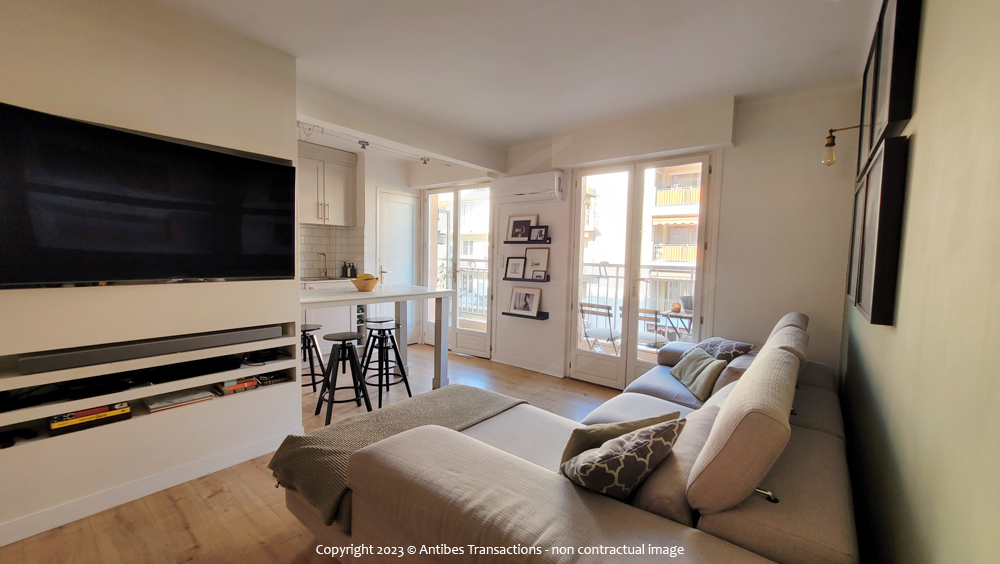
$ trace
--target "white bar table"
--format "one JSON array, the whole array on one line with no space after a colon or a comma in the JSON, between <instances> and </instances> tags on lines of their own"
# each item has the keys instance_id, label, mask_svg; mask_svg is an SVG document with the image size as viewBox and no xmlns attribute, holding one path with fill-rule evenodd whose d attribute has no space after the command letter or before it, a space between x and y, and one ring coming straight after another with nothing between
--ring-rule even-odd
<instances>
[{"instance_id":1,"label":"white bar table","mask_svg":"<svg viewBox=\"0 0 1000 564\"><path fill-rule=\"evenodd\" d=\"M427 287L408 285L379 285L371 292L360 292L351 285L340 288L300 290L300 303L303 310L355 305L363 305L395 302L395 318L401 329L396 331L396 338L405 370L409 373L406 345L407 341L407 309L404 302L414 300L435 299L435 316L434 357L434 374L432 384L433 389L448 385L447 362L448 324L439 321L448 319L450 303L454 290L433 290Z\"/></svg>"}]
</instances>

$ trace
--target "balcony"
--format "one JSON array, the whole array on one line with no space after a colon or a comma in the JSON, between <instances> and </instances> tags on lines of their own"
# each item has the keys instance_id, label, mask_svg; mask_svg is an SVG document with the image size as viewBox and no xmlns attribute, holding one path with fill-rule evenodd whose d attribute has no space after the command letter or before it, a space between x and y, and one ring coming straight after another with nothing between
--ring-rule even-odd
<instances>
[{"instance_id":1,"label":"balcony","mask_svg":"<svg viewBox=\"0 0 1000 564\"><path fill-rule=\"evenodd\" d=\"M677 189L667 188L662 189L657 189L655 205L659 206L666 205L673 205L696 204L700 203L700 188L681 188Z\"/></svg>"},{"instance_id":2,"label":"balcony","mask_svg":"<svg viewBox=\"0 0 1000 564\"><path fill-rule=\"evenodd\" d=\"M675 262L696 262L697 258L697 245L683 245L653 244L653 255L652 260L656 262L662 262L666 261Z\"/></svg>"}]
</instances>

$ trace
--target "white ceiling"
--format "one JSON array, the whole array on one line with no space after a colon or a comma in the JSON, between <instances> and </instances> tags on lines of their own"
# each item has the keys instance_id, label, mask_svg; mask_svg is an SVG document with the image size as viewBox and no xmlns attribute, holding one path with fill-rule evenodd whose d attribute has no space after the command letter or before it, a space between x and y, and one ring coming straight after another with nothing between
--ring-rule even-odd
<instances>
[{"instance_id":1,"label":"white ceiling","mask_svg":"<svg viewBox=\"0 0 1000 564\"><path fill-rule=\"evenodd\" d=\"M877 0L492 0L486 1L430 0L160 0L193 15L221 25L298 57L299 79L440 128L502 145L537 138L559 130L684 105L701 99L725 95L755 95L859 78L873 29Z\"/></svg>"}]
</instances>

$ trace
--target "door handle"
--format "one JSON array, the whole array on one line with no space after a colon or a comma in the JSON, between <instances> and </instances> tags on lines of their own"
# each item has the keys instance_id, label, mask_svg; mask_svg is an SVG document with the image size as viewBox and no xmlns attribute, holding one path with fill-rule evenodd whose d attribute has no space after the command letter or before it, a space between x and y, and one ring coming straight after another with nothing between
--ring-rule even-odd
<instances>
[{"instance_id":1,"label":"door handle","mask_svg":"<svg viewBox=\"0 0 1000 564\"><path fill-rule=\"evenodd\" d=\"M329 220L329 203L326 203L325 206L325 215L324 219L327 220Z\"/></svg>"},{"instance_id":2,"label":"door handle","mask_svg":"<svg viewBox=\"0 0 1000 564\"><path fill-rule=\"evenodd\" d=\"M317 202L317 218L319 219L323 219L323 203L321 202Z\"/></svg>"},{"instance_id":3,"label":"door handle","mask_svg":"<svg viewBox=\"0 0 1000 564\"><path fill-rule=\"evenodd\" d=\"M380 282L385 285L385 275L391 273L391 271L388 271L383 268L385 267L380 266Z\"/></svg>"}]
</instances>

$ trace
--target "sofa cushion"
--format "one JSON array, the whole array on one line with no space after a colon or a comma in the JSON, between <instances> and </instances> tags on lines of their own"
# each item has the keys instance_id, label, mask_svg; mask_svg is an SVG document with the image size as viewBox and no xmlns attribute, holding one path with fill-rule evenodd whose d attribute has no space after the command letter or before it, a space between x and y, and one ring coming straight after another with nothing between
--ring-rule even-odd
<instances>
[{"instance_id":1,"label":"sofa cushion","mask_svg":"<svg viewBox=\"0 0 1000 564\"><path fill-rule=\"evenodd\" d=\"M758 351L750 351L752 352L740 356L728 363L716 382L712 392L713 395L726 386L740 379L740 378L756 357Z\"/></svg>"},{"instance_id":2,"label":"sofa cushion","mask_svg":"<svg viewBox=\"0 0 1000 564\"><path fill-rule=\"evenodd\" d=\"M828 390L811 386L800 386L796 389L793 404L793 411L789 419L790 424L823 432L836 436L842 439L845 437L843 419L838 395Z\"/></svg>"},{"instance_id":3,"label":"sofa cushion","mask_svg":"<svg viewBox=\"0 0 1000 564\"><path fill-rule=\"evenodd\" d=\"M677 341L667 343L657 351L657 364L664 366L674 366L679 361L682 354L696 346L694 343L690 343Z\"/></svg>"},{"instance_id":4,"label":"sofa cushion","mask_svg":"<svg viewBox=\"0 0 1000 564\"><path fill-rule=\"evenodd\" d=\"M752 344L735 341L719 337L710 337L699 342L695 348L700 349L706 352L714 358L729 362L742 355L750 352L754 347ZM682 360L692 353L693 349L689 349L680 355L680 360Z\"/></svg>"},{"instance_id":5,"label":"sofa cushion","mask_svg":"<svg viewBox=\"0 0 1000 564\"><path fill-rule=\"evenodd\" d=\"M838 379L837 375L829 365L811 361L806 361L802 367L798 379L799 386L810 386L823 388L835 393L839 391Z\"/></svg>"},{"instance_id":6,"label":"sofa cushion","mask_svg":"<svg viewBox=\"0 0 1000 564\"><path fill-rule=\"evenodd\" d=\"M775 348L784 350L793 354L799 359L800 365L806 361L806 350L809 338L808 334L804 331L796 327L785 327L771 335L761 349L761 352Z\"/></svg>"},{"instance_id":7,"label":"sofa cushion","mask_svg":"<svg viewBox=\"0 0 1000 564\"><path fill-rule=\"evenodd\" d=\"M790 312L783 316L775 325L770 335L773 336L778 331L786 327L795 327L800 329L806 331L808 327L809 318L804 314L797 312Z\"/></svg>"},{"instance_id":8,"label":"sofa cushion","mask_svg":"<svg viewBox=\"0 0 1000 564\"><path fill-rule=\"evenodd\" d=\"M695 409L701 406L703 402L693 395L690 390L682 384L672 375L670 367L657 365L628 385L624 391L627 393L642 394L681 405L691 409Z\"/></svg>"},{"instance_id":9,"label":"sofa cushion","mask_svg":"<svg viewBox=\"0 0 1000 564\"><path fill-rule=\"evenodd\" d=\"M659 465L639 488L632 501L632 505L690 527L694 527L696 514L687 501L686 492L688 479L692 468L708 437L719 410L719 405L707 405L688 414L683 432L674 445L671 454Z\"/></svg>"},{"instance_id":10,"label":"sofa cushion","mask_svg":"<svg viewBox=\"0 0 1000 564\"><path fill-rule=\"evenodd\" d=\"M793 426L788 444L781 456L761 483L759 488L773 492L779 503L770 503L763 495L754 494L734 508L700 517L698 528L775 561L785 564L855 564L859 559L853 514L851 489L843 441L826 433Z\"/></svg>"},{"instance_id":11,"label":"sofa cushion","mask_svg":"<svg viewBox=\"0 0 1000 564\"><path fill-rule=\"evenodd\" d=\"M670 420L680 419L680 411L675 411L668 413L630 421L594 424L581 426L573 431L563 450L561 459L563 463L585 451L599 447L607 441L637 430Z\"/></svg>"},{"instance_id":12,"label":"sofa cushion","mask_svg":"<svg viewBox=\"0 0 1000 564\"><path fill-rule=\"evenodd\" d=\"M521 404L466 429L461 433L554 472L558 472L561 461L561 454L573 431L583 426L579 423L527 404Z\"/></svg>"},{"instance_id":13,"label":"sofa cushion","mask_svg":"<svg viewBox=\"0 0 1000 564\"><path fill-rule=\"evenodd\" d=\"M675 419L639 429L607 441L597 448L588 450L566 461L561 467L562 472L568 479L590 490L621 500L626 499L669 454L686 423L686 419Z\"/></svg>"},{"instance_id":14,"label":"sofa cushion","mask_svg":"<svg viewBox=\"0 0 1000 564\"><path fill-rule=\"evenodd\" d=\"M671 368L671 374L686 387L700 401L705 401L710 395L716 381L726 365L726 361L716 359L707 352L700 349L694 349L677 364Z\"/></svg>"},{"instance_id":15,"label":"sofa cushion","mask_svg":"<svg viewBox=\"0 0 1000 564\"><path fill-rule=\"evenodd\" d=\"M738 504L751 494L780 455L789 437L790 427L788 420L795 389L795 383L799 362L793 354L780 349L771 349L760 353L723 402L708 440L698 457L689 478L687 493L690 505L704 514L718 512Z\"/></svg>"},{"instance_id":16,"label":"sofa cushion","mask_svg":"<svg viewBox=\"0 0 1000 564\"><path fill-rule=\"evenodd\" d=\"M679 411L682 418L694 410L689 407L640 393L623 393L610 399L595 409L582 420L583 425L628 421L659 415L675 411Z\"/></svg>"}]
</instances>

